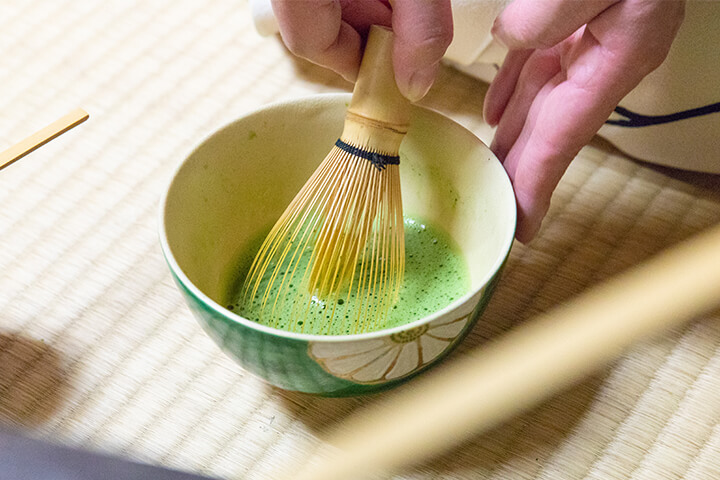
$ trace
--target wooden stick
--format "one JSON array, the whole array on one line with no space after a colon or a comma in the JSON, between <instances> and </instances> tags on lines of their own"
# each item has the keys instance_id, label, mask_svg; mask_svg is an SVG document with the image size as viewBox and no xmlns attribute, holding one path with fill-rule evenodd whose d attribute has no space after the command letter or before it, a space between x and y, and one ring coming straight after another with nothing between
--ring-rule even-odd
<instances>
[{"instance_id":1,"label":"wooden stick","mask_svg":"<svg viewBox=\"0 0 720 480\"><path fill-rule=\"evenodd\" d=\"M6 150L0 153L0 170L11 164L67 131L83 122L89 118L88 113L83 110L78 108L33 134Z\"/></svg>"},{"instance_id":2,"label":"wooden stick","mask_svg":"<svg viewBox=\"0 0 720 480\"><path fill-rule=\"evenodd\" d=\"M512 331L503 338L454 363L410 384L397 394L353 417L342 425L327 443L339 449L323 461L311 464L299 475L292 475L293 479L332 480L364 478L372 470L387 471L406 466L443 451L514 416L608 364L636 341L680 325L720 305L720 227L716 227L659 255L650 261L590 290L576 299Z\"/></svg>"}]
</instances>

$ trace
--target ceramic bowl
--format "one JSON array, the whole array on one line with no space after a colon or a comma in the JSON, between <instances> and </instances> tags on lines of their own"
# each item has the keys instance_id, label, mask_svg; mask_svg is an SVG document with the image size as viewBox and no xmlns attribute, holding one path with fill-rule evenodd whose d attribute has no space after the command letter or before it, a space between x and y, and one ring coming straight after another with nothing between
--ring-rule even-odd
<instances>
[{"instance_id":1,"label":"ceramic bowl","mask_svg":"<svg viewBox=\"0 0 720 480\"><path fill-rule=\"evenodd\" d=\"M409 318L407 325L363 334L336 336L297 334L262 326L223 307L236 276L237 259L259 238L267 232L340 135L350 95L330 93L267 106L228 125L200 144L182 163L174 175L161 206L161 245L174 279L194 315L211 338L244 368L282 389L329 396L356 395L378 391L399 384L440 361L466 336L487 304L512 245L516 220L516 205L510 181L494 154L472 133L446 117L421 107L414 107L411 128L401 148L401 177L404 212L444 229L459 246L469 266L471 286L467 294L440 311L423 318Z\"/></svg>"}]
</instances>

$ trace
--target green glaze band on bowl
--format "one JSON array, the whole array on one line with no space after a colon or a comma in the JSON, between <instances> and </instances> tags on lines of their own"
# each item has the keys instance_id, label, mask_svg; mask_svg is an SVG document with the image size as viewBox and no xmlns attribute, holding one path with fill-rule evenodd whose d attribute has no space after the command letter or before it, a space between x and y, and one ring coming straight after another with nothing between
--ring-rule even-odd
<instances>
[{"instance_id":1,"label":"green glaze band on bowl","mask_svg":"<svg viewBox=\"0 0 720 480\"><path fill-rule=\"evenodd\" d=\"M234 270L252 245L269 229L339 137L350 95L332 93L271 105L246 116L215 133L192 152L175 173L161 206L160 231L162 249L173 277L195 317L211 338L246 370L283 389L329 396L357 395L379 391L397 385L440 361L469 333L490 298L513 242L517 210L512 188L501 164L484 144L469 131L440 114L416 106L413 111L411 128L401 148L401 176L404 212L445 230L457 243L468 264L471 284L469 292L442 310L398 327L359 335L329 336L297 334L263 326L237 315L223 306L237 274Z\"/></svg>"}]
</instances>

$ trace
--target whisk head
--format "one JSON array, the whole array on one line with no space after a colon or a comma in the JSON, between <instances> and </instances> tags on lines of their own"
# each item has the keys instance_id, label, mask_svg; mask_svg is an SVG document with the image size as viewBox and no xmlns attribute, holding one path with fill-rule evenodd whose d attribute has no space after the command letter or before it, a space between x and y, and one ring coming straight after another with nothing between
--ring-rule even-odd
<instances>
[{"instance_id":1,"label":"whisk head","mask_svg":"<svg viewBox=\"0 0 720 480\"><path fill-rule=\"evenodd\" d=\"M242 304L263 324L298 332L325 334L332 332L357 333L381 328L391 306L397 300L404 273L405 260L402 203L397 152L383 153L339 139L326 158L290 204L267 236L249 270L242 290Z\"/></svg>"},{"instance_id":2,"label":"whisk head","mask_svg":"<svg viewBox=\"0 0 720 480\"><path fill-rule=\"evenodd\" d=\"M318 334L363 332L381 328L392 304L398 298L405 267L404 234L398 152L409 123L409 102L398 90L392 66L393 34L388 28L373 25L370 29L362 61L340 139L279 219L262 245L247 275L241 297L241 313L264 324L292 331Z\"/></svg>"}]
</instances>

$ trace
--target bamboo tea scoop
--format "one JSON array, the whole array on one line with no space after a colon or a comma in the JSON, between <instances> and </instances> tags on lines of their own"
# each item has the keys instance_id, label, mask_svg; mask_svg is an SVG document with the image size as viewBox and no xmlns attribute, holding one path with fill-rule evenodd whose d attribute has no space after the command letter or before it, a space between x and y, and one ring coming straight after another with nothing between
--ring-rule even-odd
<instances>
[{"instance_id":1,"label":"bamboo tea scoop","mask_svg":"<svg viewBox=\"0 0 720 480\"><path fill-rule=\"evenodd\" d=\"M88 113L83 110L78 108L45 127L4 151L0 153L0 171L4 168L18 160L62 134L83 122L89 118Z\"/></svg>"},{"instance_id":2,"label":"bamboo tea scoop","mask_svg":"<svg viewBox=\"0 0 720 480\"><path fill-rule=\"evenodd\" d=\"M334 449L330 455L320 457L292 476L293 480L346 480L364 478L368 473L393 471L448 449L512 417L605 366L638 340L674 328L720 305L720 225L660 254L646 263L633 268L567 303L510 332L502 338L409 385L405 389L370 407L344 422L328 442Z\"/></svg>"}]
</instances>

